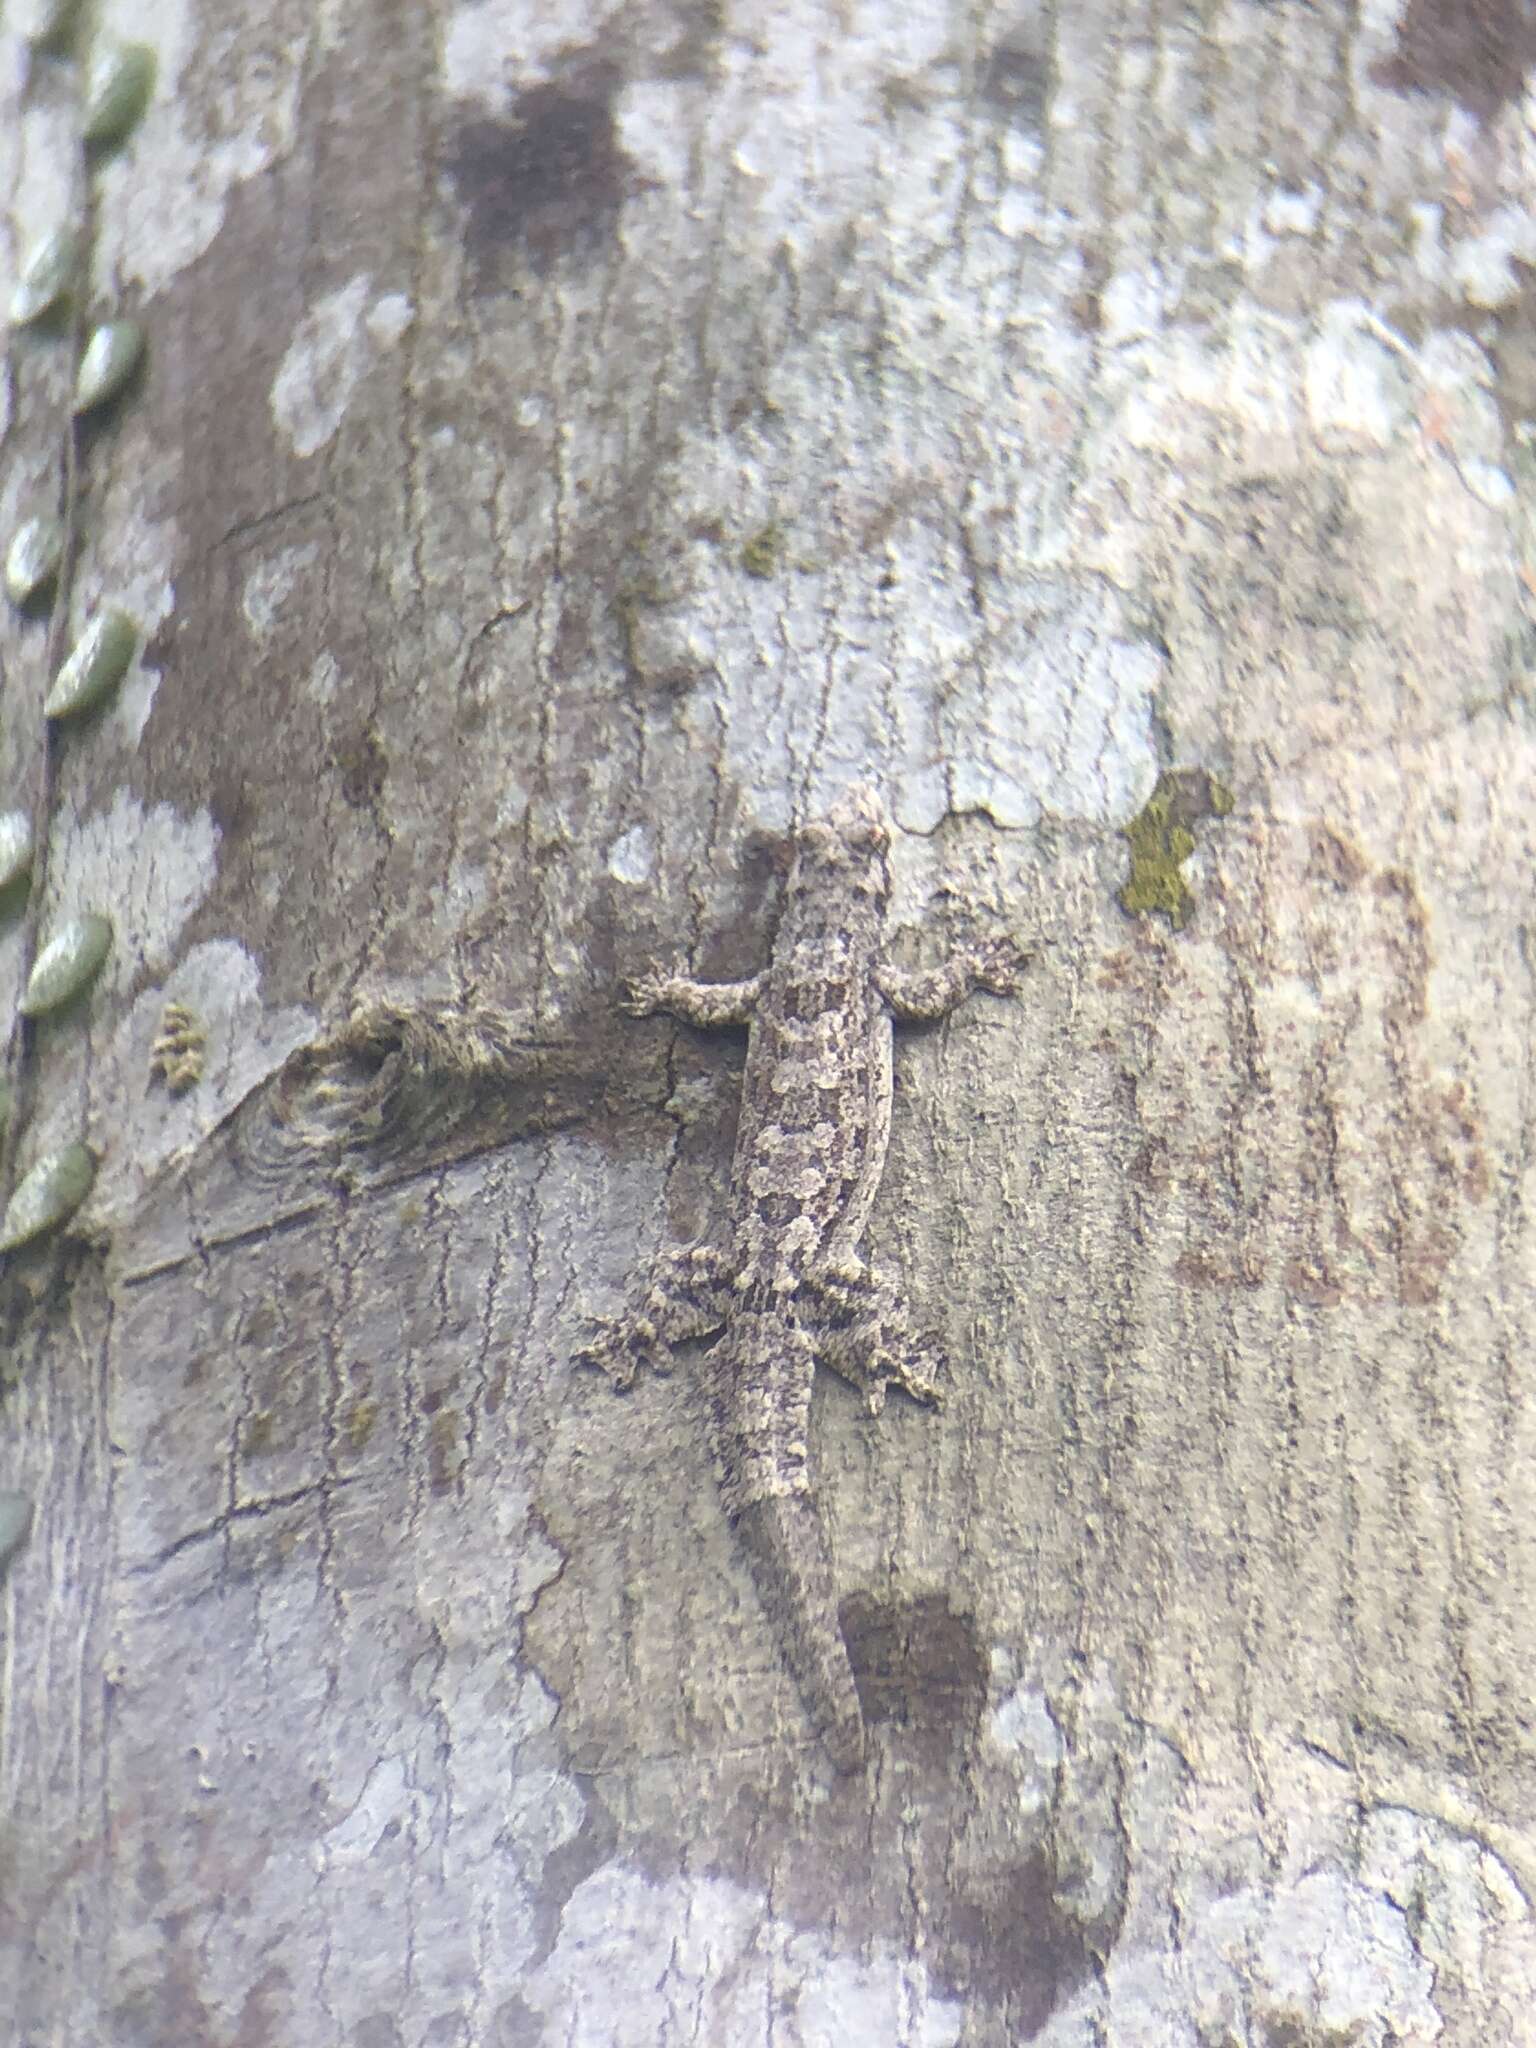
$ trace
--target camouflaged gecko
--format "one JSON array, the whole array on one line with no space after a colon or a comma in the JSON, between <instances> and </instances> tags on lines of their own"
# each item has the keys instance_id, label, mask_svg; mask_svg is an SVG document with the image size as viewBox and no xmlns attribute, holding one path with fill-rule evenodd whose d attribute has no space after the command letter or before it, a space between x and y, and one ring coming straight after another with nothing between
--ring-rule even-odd
<instances>
[{"instance_id":1,"label":"camouflaged gecko","mask_svg":"<svg viewBox=\"0 0 1536 2048\"><path fill-rule=\"evenodd\" d=\"M626 1007L637 1017L665 1011L699 1028L748 1026L750 1033L729 1199L730 1245L667 1247L657 1256L644 1294L623 1321L607 1325L579 1357L627 1388L642 1365L665 1370L674 1343L724 1330L704 1359L722 1499L813 1722L840 1770L856 1770L864 1759L864 1730L853 1675L837 1618L829 1551L807 1472L807 1427L815 1367L821 1361L863 1390L870 1413L879 1413L892 1382L918 1401L935 1404L944 1360L934 1340L913 1333L900 1291L890 1276L866 1262L859 1247L885 1164L892 1103L892 1019L940 1019L977 989L1012 995L1026 957L1011 938L997 936L960 947L940 969L909 973L884 958L891 824L875 791L858 785L800 833L769 966L746 981L714 984L652 972L635 985Z\"/></svg>"}]
</instances>

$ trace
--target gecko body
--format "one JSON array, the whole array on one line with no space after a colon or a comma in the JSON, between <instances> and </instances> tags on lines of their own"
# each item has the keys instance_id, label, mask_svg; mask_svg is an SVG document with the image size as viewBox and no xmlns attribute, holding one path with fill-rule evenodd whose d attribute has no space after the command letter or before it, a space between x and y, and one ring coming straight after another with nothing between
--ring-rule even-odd
<instances>
[{"instance_id":1,"label":"gecko body","mask_svg":"<svg viewBox=\"0 0 1536 2048\"><path fill-rule=\"evenodd\" d=\"M839 1769L854 1770L864 1761L865 1735L853 1674L838 1622L831 1562L807 1467L807 1427L816 1365L825 1363L861 1390L871 1413L879 1413L892 1383L920 1402L935 1403L944 1362L936 1342L913 1331L898 1285L863 1257L861 1242L886 1161L891 1117L893 1019L940 1018L977 989L1012 994L1025 958L1011 938L992 937L958 948L939 969L914 973L896 968L885 955L891 824L876 793L857 785L799 835L768 967L744 981L720 984L652 972L637 982L626 1007L639 1016L664 1011L700 1028L747 1026L749 1039L729 1197L730 1244L663 1248L631 1313L603 1330L581 1356L626 1387L643 1366L664 1367L676 1342L722 1332L704 1359L721 1497L811 1718Z\"/></svg>"}]
</instances>

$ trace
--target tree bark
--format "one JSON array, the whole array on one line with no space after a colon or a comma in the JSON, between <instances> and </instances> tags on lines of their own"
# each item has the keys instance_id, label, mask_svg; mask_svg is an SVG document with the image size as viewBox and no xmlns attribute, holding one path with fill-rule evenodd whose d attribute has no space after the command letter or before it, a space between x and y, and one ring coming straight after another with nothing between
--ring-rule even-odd
<instances>
[{"instance_id":1,"label":"tree bark","mask_svg":"<svg viewBox=\"0 0 1536 2048\"><path fill-rule=\"evenodd\" d=\"M56 224L80 231L86 279L65 317L13 331L0 396L0 541L41 509L69 534L55 599L1 621L0 803L34 822L32 881L0 899L0 1003L13 1015L37 948L72 914L107 911L114 950L86 995L11 1036L9 1173L80 1139L100 1155L92 1194L65 1228L4 1260L0 1485L34 1504L0 1584L0 2001L25 2045L563 2043L1479 2044L1523 2038L1536 1985L1531 1678L1533 917L1530 466L1531 32L1519 9L1228 4L651 6L103 6L47 51L20 4L0 34L0 288ZM1011 923L1037 951L1025 991L899 1039L892 1156L871 1232L952 1360L941 1412L818 1388L811 1450L871 1761L841 1778L817 1745L717 1499L696 1357L621 1399L571 1359L662 1241L721 1234L741 1047L620 1012L622 984L654 963L730 980L765 961L789 833L855 778L876 781L896 814L900 916ZM41 712L62 655L105 604L136 618L143 650L105 709L66 724ZM154 45L154 95L120 146L82 152L91 60L117 35ZM140 319L147 364L112 407L71 423L72 380L91 328ZM155 1050L182 1005L194 1079Z\"/></svg>"}]
</instances>

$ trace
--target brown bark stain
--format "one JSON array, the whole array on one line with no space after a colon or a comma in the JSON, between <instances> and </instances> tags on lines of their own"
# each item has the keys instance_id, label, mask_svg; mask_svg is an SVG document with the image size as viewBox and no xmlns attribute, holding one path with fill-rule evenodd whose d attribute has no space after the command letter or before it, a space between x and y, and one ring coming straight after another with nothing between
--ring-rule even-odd
<instances>
[{"instance_id":1,"label":"brown bark stain","mask_svg":"<svg viewBox=\"0 0 1536 2048\"><path fill-rule=\"evenodd\" d=\"M1373 82L1397 93L1447 94L1485 123L1522 94L1526 72L1536 61L1536 20L1524 0L1410 0L1399 28L1396 53L1373 67Z\"/></svg>"},{"instance_id":2,"label":"brown bark stain","mask_svg":"<svg viewBox=\"0 0 1536 2048\"><path fill-rule=\"evenodd\" d=\"M910 1729L947 1735L956 1730L967 1740L986 1693L987 1665L971 1619L954 1611L942 1596L934 1595L899 1602L856 1595L846 1603L841 1617L864 1713L869 1722L895 1721Z\"/></svg>"},{"instance_id":3,"label":"brown bark stain","mask_svg":"<svg viewBox=\"0 0 1536 2048\"><path fill-rule=\"evenodd\" d=\"M1038 2031L1091 1975L1090 1946L1081 1927L1062 1910L1057 1898L1057 1872L1050 1851L1042 1847L954 1890L939 1912L928 1959L937 1981L960 1995L1007 2003L1008 2019L1020 2040Z\"/></svg>"},{"instance_id":4,"label":"brown bark stain","mask_svg":"<svg viewBox=\"0 0 1536 2048\"><path fill-rule=\"evenodd\" d=\"M447 176L466 211L465 242L482 283L504 290L509 269L527 263L540 275L571 254L601 255L613 238L621 204L637 182L635 167L619 146L613 108L623 77L613 63L584 54L554 79L511 95L506 117L462 120L446 152Z\"/></svg>"}]
</instances>

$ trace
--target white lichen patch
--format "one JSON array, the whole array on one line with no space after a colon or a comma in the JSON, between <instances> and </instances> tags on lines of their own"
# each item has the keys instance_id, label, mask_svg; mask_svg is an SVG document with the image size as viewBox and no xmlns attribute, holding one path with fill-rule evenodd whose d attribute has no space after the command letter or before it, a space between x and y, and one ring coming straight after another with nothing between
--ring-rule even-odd
<instances>
[{"instance_id":1,"label":"white lichen patch","mask_svg":"<svg viewBox=\"0 0 1536 2048\"><path fill-rule=\"evenodd\" d=\"M381 348L392 347L405 333L414 319L414 310L408 296L398 292L383 293L368 309L364 316L364 324Z\"/></svg>"},{"instance_id":2,"label":"white lichen patch","mask_svg":"<svg viewBox=\"0 0 1536 2048\"><path fill-rule=\"evenodd\" d=\"M1019 1779L1018 1806L1025 1813L1043 1812L1049 1809L1066 1746L1043 1688L1023 1683L1013 1686L990 1712L986 1733L992 1749L1009 1761Z\"/></svg>"},{"instance_id":3,"label":"white lichen patch","mask_svg":"<svg viewBox=\"0 0 1536 2048\"><path fill-rule=\"evenodd\" d=\"M127 791L120 791L108 809L78 818L66 812L54 824L42 928L52 933L82 914L101 912L112 918L114 942L88 999L91 1016L110 1015L113 996L127 989L147 971L160 971L170 962L181 928L211 887L216 871L217 829L206 812L183 818L168 803L146 808ZM0 1001L9 1013L19 1001L25 958L20 925L0 938ZM66 1095L43 1112L37 1137L39 1146L64 1143L79 1136L79 1102Z\"/></svg>"},{"instance_id":4,"label":"white lichen patch","mask_svg":"<svg viewBox=\"0 0 1536 2048\"><path fill-rule=\"evenodd\" d=\"M116 1025L92 1074L92 1101L110 1105L111 1134L86 1213L91 1221L104 1223L126 1214L158 1172L174 1161L186 1160L240 1101L250 1094L317 1030L315 1018L300 1006L271 1010L262 1002L260 966L245 947L230 938L193 946L163 982L140 995ZM167 1009L176 1006L188 1013L202 1036L201 1068L196 1085L178 1094L157 1083L153 1049L163 1033Z\"/></svg>"},{"instance_id":5,"label":"white lichen patch","mask_svg":"<svg viewBox=\"0 0 1536 2048\"><path fill-rule=\"evenodd\" d=\"M274 422L300 457L312 455L335 435L357 388L382 351L393 345L410 324L409 306L397 293L382 294L370 305L371 279L362 273L317 302L298 324L272 385L270 401Z\"/></svg>"},{"instance_id":6,"label":"white lichen patch","mask_svg":"<svg viewBox=\"0 0 1536 2048\"><path fill-rule=\"evenodd\" d=\"M7 34L0 43L0 102L11 117L0 123L0 189L6 193L10 233L0 236L0 320L3 316L28 255L48 236L73 224L75 199L71 176L75 145L64 104L55 100L23 106L23 88L13 68L24 61L21 39Z\"/></svg>"},{"instance_id":7,"label":"white lichen patch","mask_svg":"<svg viewBox=\"0 0 1536 2048\"><path fill-rule=\"evenodd\" d=\"M633 886L643 886L649 883L654 873L654 848L650 833L643 825L638 824L627 829L610 845L607 863L608 871L615 879Z\"/></svg>"},{"instance_id":8,"label":"white lichen patch","mask_svg":"<svg viewBox=\"0 0 1536 2048\"><path fill-rule=\"evenodd\" d=\"M322 651L313 663L305 680L307 689L314 702L323 705L328 704L334 699L341 680L341 670L333 655L328 651Z\"/></svg>"},{"instance_id":9,"label":"white lichen patch","mask_svg":"<svg viewBox=\"0 0 1536 2048\"><path fill-rule=\"evenodd\" d=\"M522 1983L521 1998L543 2023L543 2037L571 2048L649 2048L659 2040L683 2048L728 2042L737 2048L831 2048L836 2044L878 2042L896 2048L949 2048L960 2039L963 2007L937 1991L923 1962L886 1941L864 1941L848 1951L819 1931L796 1928L770 1911L765 1894L714 1876L676 1877L657 1883L637 1869L615 1861L582 1880L564 1906L554 1947ZM794 2000L785 2005L779 1987L794 1984Z\"/></svg>"},{"instance_id":10,"label":"white lichen patch","mask_svg":"<svg viewBox=\"0 0 1536 2048\"><path fill-rule=\"evenodd\" d=\"M170 963L179 934L214 882L219 832L206 810L185 817L167 803L146 808L126 790L119 790L108 810L76 818L65 812L55 825L48 869L50 925L99 907L111 914L118 938L99 985L102 991L124 989L146 972L161 971Z\"/></svg>"},{"instance_id":11,"label":"white lichen patch","mask_svg":"<svg viewBox=\"0 0 1536 2048\"><path fill-rule=\"evenodd\" d=\"M993 1654L987 1761L1018 1778L1022 1811L1048 1813L1055 1840L1071 1847L1059 1865L1057 1901L1072 1914L1089 1894L1093 1913L1112 1909L1127 1864L1134 1873L1119 1937L1101 1975L1077 1990L1034 2038L1045 2048L1087 2048L1103 2040L1173 2044L1196 2040L1343 2039L1367 2048L1439 2041L1446 2021L1438 1987L1454 1996L1455 1981L1508 1983L1513 2000L1536 1993L1531 1917L1523 1893L1506 1866L1478 1840L1407 1808L1361 1806L1361 1781L1351 1769L1283 1737L1264 1746L1265 1820L1262 1832L1252 1815L1236 1747L1205 1744L1198 1762L1127 1712L1109 1667L1063 1667L1042 1683L1005 1645Z\"/></svg>"},{"instance_id":12,"label":"white lichen patch","mask_svg":"<svg viewBox=\"0 0 1536 2048\"><path fill-rule=\"evenodd\" d=\"M913 162L908 149L892 150L879 98L888 80L936 74L944 64L950 24L942 10L853 3L834 16L810 0L797 0L778 9L771 38L722 38L709 90L732 108L730 166L745 183L752 211L789 247L807 249L821 242L828 214L858 220L865 183L877 168L893 180L889 219L899 223L913 204L921 212L918 187L936 168L928 161ZM621 130L630 153L647 152L647 133L668 157L677 147L662 123L646 122L638 94L627 106ZM941 139L951 168L958 139L952 130Z\"/></svg>"},{"instance_id":13,"label":"white lichen patch","mask_svg":"<svg viewBox=\"0 0 1536 2048\"><path fill-rule=\"evenodd\" d=\"M174 576L183 543L179 523L169 509L178 503L178 458L171 450L146 447L132 465L114 465L94 484L98 495L92 519L85 524L71 585L71 620L78 633L100 609L110 606L128 613L138 625L140 652L117 691L106 720L126 752L138 746L160 682L160 669L145 662L144 652L175 608Z\"/></svg>"},{"instance_id":14,"label":"white lichen patch","mask_svg":"<svg viewBox=\"0 0 1536 2048\"><path fill-rule=\"evenodd\" d=\"M1514 1873L1484 1842L1437 1819L1403 1807L1381 1807L1368 1815L1361 1834L1363 1878L1413 1921L1418 1949L1442 1978L1500 1987L1512 2022L1506 2038L1516 2038L1515 2014L1528 2012L1536 1991L1536 1950L1530 1902Z\"/></svg>"},{"instance_id":15,"label":"white lichen patch","mask_svg":"<svg viewBox=\"0 0 1536 2048\"><path fill-rule=\"evenodd\" d=\"M1135 814L1156 770L1152 707L1164 660L1150 644L1124 637L1101 615L1097 592L1083 592L1079 608L1048 617L1016 619L986 648L973 685L953 691L940 718L944 756L950 765L949 807L985 809L1001 826L1032 825L1042 814L1118 825Z\"/></svg>"},{"instance_id":16,"label":"white lichen patch","mask_svg":"<svg viewBox=\"0 0 1536 2048\"><path fill-rule=\"evenodd\" d=\"M817 734L811 801L822 801L880 765L898 821L908 830L930 832L951 809L979 809L1005 828L1033 825L1043 815L1119 826L1135 813L1156 775L1153 704L1165 662L1151 643L1133 637L1105 586L1026 583L1001 586L995 618L978 621L961 580L926 555L927 533L912 535L904 576L925 586L925 603L913 610L887 660L876 669L859 644L879 631L847 603L841 620L846 644L816 666L815 684L765 672L740 627L723 623L719 668L727 704L722 738L739 786L754 792L754 812L766 825L783 827L784 778L767 765ZM716 743L718 701L683 706L684 723L698 721L697 739ZM786 622L785 640L806 648L821 630L816 620L798 615ZM789 595L796 604L814 605L818 579L807 576Z\"/></svg>"},{"instance_id":17,"label":"white lichen patch","mask_svg":"<svg viewBox=\"0 0 1536 2048\"><path fill-rule=\"evenodd\" d=\"M242 611L252 635L258 642L265 639L275 626L299 579L319 558L319 547L310 543L282 549L256 562L247 573L242 593Z\"/></svg>"},{"instance_id":18,"label":"white lichen patch","mask_svg":"<svg viewBox=\"0 0 1536 2048\"><path fill-rule=\"evenodd\" d=\"M454 98L475 100L493 109L504 108L510 87L538 78L545 67L564 52L582 47L591 39L592 19L589 9L570 0L545 0L537 9L528 7L525 0L474 0L454 10L442 39L442 79L445 90Z\"/></svg>"},{"instance_id":19,"label":"white lichen patch","mask_svg":"<svg viewBox=\"0 0 1536 2048\"><path fill-rule=\"evenodd\" d=\"M1101 316L1106 339L1114 344L1148 337L1158 332L1164 324L1164 307L1169 283L1158 267L1154 265L1137 267L1116 273L1107 280L1101 294Z\"/></svg>"},{"instance_id":20,"label":"white lichen patch","mask_svg":"<svg viewBox=\"0 0 1536 2048\"><path fill-rule=\"evenodd\" d=\"M1489 310L1517 300L1522 290L1521 273L1536 262L1536 221L1528 207L1512 205L1498 207L1477 232L1465 235L1456 242L1447 260L1451 280L1469 304Z\"/></svg>"},{"instance_id":21,"label":"white lichen patch","mask_svg":"<svg viewBox=\"0 0 1536 2048\"><path fill-rule=\"evenodd\" d=\"M298 132L300 96L314 37L313 11L286 0L245 20L183 0L103 0L96 31L103 37L145 43L155 51L155 93L127 149L105 159L95 173L99 224L94 254L100 288L115 295L125 280L136 281L148 298L208 250L223 224L231 190L262 174L291 150Z\"/></svg>"},{"instance_id":22,"label":"white lichen patch","mask_svg":"<svg viewBox=\"0 0 1536 2048\"><path fill-rule=\"evenodd\" d=\"M1169 2028L1179 2017L1193 2015L1197 2027L1261 2039L1318 2035L1360 2043L1360 2048L1397 2048L1402 2042L1430 2043L1440 2035L1442 2022L1431 2001L1433 1970L1415 1951L1404 1914L1357 1878L1338 1868L1323 1868L1275 1888L1243 1886L1207 1902L1193 1923L1178 1966L1147 1970L1141 1957L1113 1958L1106 1972L1108 2026ZM1041 2040L1056 2048L1055 2029L1047 2028Z\"/></svg>"},{"instance_id":23,"label":"white lichen patch","mask_svg":"<svg viewBox=\"0 0 1536 2048\"><path fill-rule=\"evenodd\" d=\"M223 939L198 946L180 960L163 984L144 991L97 1041L89 1075L85 1134L104 1158L83 1219L92 1226L118 1218L168 1159L184 1156L316 1029L308 1012L296 1008L269 1013L260 1001L258 965L238 942ZM105 910L113 920L114 944L89 999L92 1018L112 1017L112 996L171 966L181 932L214 883L219 833L206 811L182 817L168 803L145 807L123 790L105 812L59 820L50 855L46 923L50 930L85 911ZM196 1016L204 1041L200 1084L177 1097L153 1086L152 1051L170 1001ZM68 1089L45 1105L33 1136L39 1151L81 1136L80 1099ZM7 935L0 972L13 1005L22 952Z\"/></svg>"},{"instance_id":24,"label":"white lichen patch","mask_svg":"<svg viewBox=\"0 0 1536 2048\"><path fill-rule=\"evenodd\" d=\"M1309 182L1300 188L1279 187L1271 191L1262 203L1261 216L1264 228L1272 235L1309 236L1315 232L1322 212L1323 194L1319 185Z\"/></svg>"},{"instance_id":25,"label":"white lichen patch","mask_svg":"<svg viewBox=\"0 0 1536 2048\"><path fill-rule=\"evenodd\" d=\"M1331 446L1389 447L1398 436L1409 416L1413 394L1410 378L1401 356L1376 330L1363 305L1342 301L1325 309L1319 332L1306 351L1305 390L1308 416L1314 433Z\"/></svg>"}]
</instances>

